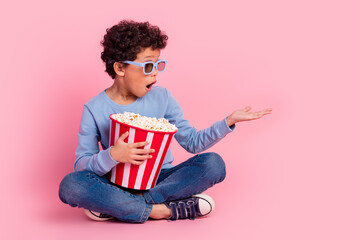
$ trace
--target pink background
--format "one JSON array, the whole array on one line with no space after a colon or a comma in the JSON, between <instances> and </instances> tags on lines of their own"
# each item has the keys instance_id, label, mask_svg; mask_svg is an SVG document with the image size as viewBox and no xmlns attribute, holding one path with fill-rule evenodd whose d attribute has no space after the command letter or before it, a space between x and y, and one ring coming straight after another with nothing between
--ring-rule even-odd
<instances>
[{"instance_id":1,"label":"pink background","mask_svg":"<svg viewBox=\"0 0 360 240\"><path fill-rule=\"evenodd\" d=\"M360 207L359 180L359 99L360 62L359 5L357 0L249 1L166 1L64 1L26 1L2 3L0 16L1 38L1 162L1 239L135 239L210 239L359 239ZM158 76L158 84L168 88L182 105L186 119L200 130L240 108L251 105L254 111L272 107L273 113L258 120L236 124L236 130L210 150L220 153L227 163L227 179L206 192L216 200L216 210L211 216L193 221L149 221L144 224L102 223L87 220L81 209L68 207L57 198L58 185L64 175L72 171L80 117L83 104L111 84L100 58L100 44L106 29L124 18L150 22L157 25L169 35L169 43L161 56L169 61L167 71ZM191 156L174 141L172 149L177 164Z\"/></svg>"}]
</instances>

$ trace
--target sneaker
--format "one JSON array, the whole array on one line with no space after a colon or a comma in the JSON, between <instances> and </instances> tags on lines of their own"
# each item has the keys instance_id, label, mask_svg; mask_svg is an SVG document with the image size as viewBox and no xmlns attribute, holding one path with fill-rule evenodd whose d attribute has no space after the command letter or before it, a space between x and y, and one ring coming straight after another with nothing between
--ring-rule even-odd
<instances>
[{"instance_id":1,"label":"sneaker","mask_svg":"<svg viewBox=\"0 0 360 240\"><path fill-rule=\"evenodd\" d=\"M207 215L215 209L215 204L213 199L209 196L205 194L198 194L191 197L184 199L167 202L163 202L171 211L172 216L168 219L172 220L183 219L188 218L194 221L195 217L199 217Z\"/></svg>"},{"instance_id":2,"label":"sneaker","mask_svg":"<svg viewBox=\"0 0 360 240\"><path fill-rule=\"evenodd\" d=\"M92 211L93 210L84 209L85 215L91 219L97 221L104 221L109 220L115 218L109 215L96 212Z\"/></svg>"}]
</instances>

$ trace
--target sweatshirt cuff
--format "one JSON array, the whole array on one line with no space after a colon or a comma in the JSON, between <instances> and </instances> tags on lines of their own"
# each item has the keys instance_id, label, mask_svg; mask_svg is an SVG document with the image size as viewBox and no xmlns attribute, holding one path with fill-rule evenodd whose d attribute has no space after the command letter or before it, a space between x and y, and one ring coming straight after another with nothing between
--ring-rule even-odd
<instances>
[{"instance_id":1,"label":"sweatshirt cuff","mask_svg":"<svg viewBox=\"0 0 360 240\"><path fill-rule=\"evenodd\" d=\"M234 131L235 127L235 124L234 124L229 127L226 120L227 120L228 117L227 117L221 122L223 122L222 127L225 129L223 129L226 133L226 134L231 132Z\"/></svg>"},{"instance_id":2,"label":"sweatshirt cuff","mask_svg":"<svg viewBox=\"0 0 360 240\"><path fill-rule=\"evenodd\" d=\"M228 125L226 121L226 118L221 121L219 121L215 124L217 125L216 127L217 131L216 129L218 135L216 135L220 138L224 138L228 133L232 132L235 128L235 124L230 127Z\"/></svg>"},{"instance_id":3,"label":"sweatshirt cuff","mask_svg":"<svg viewBox=\"0 0 360 240\"><path fill-rule=\"evenodd\" d=\"M99 164L101 167L105 172L106 173L108 172L119 163L111 157L110 152L111 146L105 150L101 151L101 156L99 156Z\"/></svg>"}]
</instances>

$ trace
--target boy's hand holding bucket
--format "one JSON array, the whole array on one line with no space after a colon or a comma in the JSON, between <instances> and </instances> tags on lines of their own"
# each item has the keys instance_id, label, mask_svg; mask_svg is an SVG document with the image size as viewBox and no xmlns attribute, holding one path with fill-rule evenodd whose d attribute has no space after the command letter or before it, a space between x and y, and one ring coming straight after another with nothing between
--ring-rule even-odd
<instances>
[{"instance_id":1,"label":"boy's hand holding bucket","mask_svg":"<svg viewBox=\"0 0 360 240\"><path fill-rule=\"evenodd\" d=\"M144 149L142 148L150 143L146 141L144 142L130 143L126 143L124 140L128 137L129 133L128 131L127 131L119 137L115 144L110 150L111 157L118 162L134 164L135 165L139 165L143 164L145 160L152 158L152 157L153 156L148 154L153 153L156 151L153 149Z\"/></svg>"}]
</instances>

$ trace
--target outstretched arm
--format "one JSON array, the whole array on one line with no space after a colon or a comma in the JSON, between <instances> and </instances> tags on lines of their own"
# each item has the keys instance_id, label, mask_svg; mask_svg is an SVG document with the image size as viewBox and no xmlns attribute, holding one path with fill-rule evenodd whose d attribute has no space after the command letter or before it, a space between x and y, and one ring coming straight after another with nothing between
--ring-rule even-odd
<instances>
[{"instance_id":1,"label":"outstretched arm","mask_svg":"<svg viewBox=\"0 0 360 240\"><path fill-rule=\"evenodd\" d=\"M267 114L270 114L272 110L273 109L268 109L260 111L254 112L250 112L251 108L251 106L248 106L243 109L240 109L235 111L227 117L226 121L227 121L228 126L232 126L234 124L238 122L244 121L248 121L258 119Z\"/></svg>"},{"instance_id":2,"label":"outstretched arm","mask_svg":"<svg viewBox=\"0 0 360 240\"><path fill-rule=\"evenodd\" d=\"M226 121L226 118L224 118L220 121L215 122L214 124L207 128L203 129L199 131L194 127L190 125L189 121L184 118L182 109L176 99L171 95L170 91L166 89L167 94L168 98L165 102L167 104L167 108L164 117L169 120L169 122L175 125L178 129L178 130L174 137L183 148L189 152L194 154L199 153L206 150L218 142L226 136L226 135L234 130L235 126L229 127Z\"/></svg>"}]
</instances>

